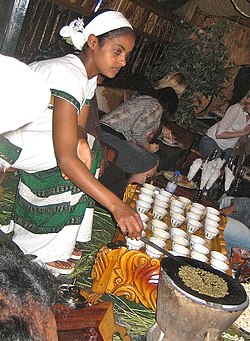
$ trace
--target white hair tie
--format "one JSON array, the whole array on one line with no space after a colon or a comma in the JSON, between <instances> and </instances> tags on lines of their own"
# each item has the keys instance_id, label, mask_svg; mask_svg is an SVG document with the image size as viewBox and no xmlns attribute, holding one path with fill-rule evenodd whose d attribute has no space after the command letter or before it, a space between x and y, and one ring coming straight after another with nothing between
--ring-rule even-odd
<instances>
[{"instance_id":1,"label":"white hair tie","mask_svg":"<svg viewBox=\"0 0 250 341\"><path fill-rule=\"evenodd\" d=\"M131 25L128 21L123 15L122 13L115 11L107 11L100 14L95 17L84 27L84 21L79 18L72 21L69 25L65 26L60 30L60 34L69 44L73 45L76 49L81 51L84 45L87 41L90 34L94 34L94 35L98 36L113 30L124 27L128 27L133 29Z\"/></svg>"},{"instance_id":2,"label":"white hair tie","mask_svg":"<svg viewBox=\"0 0 250 341\"><path fill-rule=\"evenodd\" d=\"M60 34L66 41L68 43L74 46L76 49L81 51L84 45L87 40L84 33L85 30L84 25L84 21L80 18L73 20L70 24L61 28L60 33Z\"/></svg>"}]
</instances>

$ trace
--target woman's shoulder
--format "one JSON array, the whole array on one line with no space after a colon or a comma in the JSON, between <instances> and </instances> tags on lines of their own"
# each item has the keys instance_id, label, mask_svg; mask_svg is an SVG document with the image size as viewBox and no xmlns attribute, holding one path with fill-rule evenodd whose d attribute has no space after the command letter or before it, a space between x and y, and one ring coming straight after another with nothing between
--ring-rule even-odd
<instances>
[{"instance_id":1,"label":"woman's shoulder","mask_svg":"<svg viewBox=\"0 0 250 341\"><path fill-rule=\"evenodd\" d=\"M75 68L85 69L84 66L80 60L77 56L72 54L69 54L64 56L51 59L43 60L35 62L29 64L29 67L35 71L50 70L54 71L58 70L62 70L65 72L70 71L70 69Z\"/></svg>"}]
</instances>

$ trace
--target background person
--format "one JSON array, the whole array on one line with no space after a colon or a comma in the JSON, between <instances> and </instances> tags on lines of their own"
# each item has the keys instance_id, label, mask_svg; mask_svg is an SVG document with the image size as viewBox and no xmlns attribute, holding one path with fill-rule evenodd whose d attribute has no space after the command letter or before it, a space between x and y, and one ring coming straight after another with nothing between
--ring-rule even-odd
<instances>
[{"instance_id":1,"label":"background person","mask_svg":"<svg viewBox=\"0 0 250 341\"><path fill-rule=\"evenodd\" d=\"M213 152L217 149L219 156L224 151L224 158L227 159L231 155L232 151L240 137L248 136L250 132L250 113L250 91L248 91L244 98L240 102L233 105L228 108L225 114L221 120L208 129L206 135L201 138L199 146L199 151L205 158L213 154Z\"/></svg>"},{"instance_id":2,"label":"background person","mask_svg":"<svg viewBox=\"0 0 250 341\"><path fill-rule=\"evenodd\" d=\"M56 302L56 295L58 284L51 272L30 260L20 252L16 252L0 239L0 246L1 250L0 257L0 304L1 308L0 315L0 340L11 341L15 340L20 341L58 341L56 322L50 307Z\"/></svg>"},{"instance_id":3,"label":"background person","mask_svg":"<svg viewBox=\"0 0 250 341\"><path fill-rule=\"evenodd\" d=\"M173 96L176 102L178 100L174 90L169 88L152 91L151 95L140 95L136 96L131 99L126 101L109 113L104 115L101 120L101 127L100 140L114 148L118 151L118 156L116 160L116 165L129 175L128 183L136 182L141 184L145 182L147 178L155 174L158 164L158 157L156 153L159 149L159 145L152 141L161 124L166 118L171 116L174 110L170 106L169 98Z\"/></svg>"},{"instance_id":4,"label":"background person","mask_svg":"<svg viewBox=\"0 0 250 341\"><path fill-rule=\"evenodd\" d=\"M226 243L228 258L230 258L231 254L231 249L234 247L240 247L250 251L250 198L248 197L227 197L223 199L220 205L220 212L228 217L224 232L224 238Z\"/></svg>"}]
</instances>

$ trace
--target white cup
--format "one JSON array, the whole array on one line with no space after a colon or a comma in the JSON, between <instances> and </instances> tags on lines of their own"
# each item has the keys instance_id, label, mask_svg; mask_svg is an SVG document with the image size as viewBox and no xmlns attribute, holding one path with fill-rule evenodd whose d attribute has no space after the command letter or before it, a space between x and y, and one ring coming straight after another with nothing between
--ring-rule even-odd
<instances>
[{"instance_id":1,"label":"white cup","mask_svg":"<svg viewBox=\"0 0 250 341\"><path fill-rule=\"evenodd\" d=\"M154 206L156 206L161 207L166 209L168 206L168 202L157 199L155 199L154 202Z\"/></svg>"},{"instance_id":2,"label":"white cup","mask_svg":"<svg viewBox=\"0 0 250 341\"><path fill-rule=\"evenodd\" d=\"M218 270L224 273L226 271L229 269L229 266L224 262L215 258L212 258L210 262L210 263L213 268Z\"/></svg>"},{"instance_id":3,"label":"white cup","mask_svg":"<svg viewBox=\"0 0 250 341\"><path fill-rule=\"evenodd\" d=\"M197 208L203 212L204 212L205 208L205 206L199 203L192 203L192 207L193 207Z\"/></svg>"},{"instance_id":4,"label":"white cup","mask_svg":"<svg viewBox=\"0 0 250 341\"><path fill-rule=\"evenodd\" d=\"M187 238L187 233L183 230L179 228L172 227L170 231L171 238L173 238L173 236L177 236L175 235L181 236L185 238Z\"/></svg>"},{"instance_id":5,"label":"white cup","mask_svg":"<svg viewBox=\"0 0 250 341\"><path fill-rule=\"evenodd\" d=\"M184 215L184 210L181 208L175 206L171 206L170 211L170 215L171 217L173 213L177 213L183 215Z\"/></svg>"},{"instance_id":6,"label":"white cup","mask_svg":"<svg viewBox=\"0 0 250 341\"><path fill-rule=\"evenodd\" d=\"M183 201L179 201L178 199L173 199L171 202L171 207L174 206L178 207L182 209L184 208L185 204Z\"/></svg>"},{"instance_id":7,"label":"white cup","mask_svg":"<svg viewBox=\"0 0 250 341\"><path fill-rule=\"evenodd\" d=\"M199 221L201 220L201 216L192 212L187 212L186 214L187 220L190 219L196 220Z\"/></svg>"},{"instance_id":8,"label":"white cup","mask_svg":"<svg viewBox=\"0 0 250 341\"><path fill-rule=\"evenodd\" d=\"M165 230L161 228L153 227L152 228L153 237L154 237L164 240L162 241L167 241L165 240L170 239L170 234Z\"/></svg>"},{"instance_id":9,"label":"white cup","mask_svg":"<svg viewBox=\"0 0 250 341\"><path fill-rule=\"evenodd\" d=\"M171 237L172 245L173 245L177 244L182 245L187 247L189 245L189 241L184 237L183 236L173 235L172 239Z\"/></svg>"},{"instance_id":10,"label":"white cup","mask_svg":"<svg viewBox=\"0 0 250 341\"><path fill-rule=\"evenodd\" d=\"M190 253L191 258L204 262L208 262L208 257L207 259L206 255L203 254L196 251L192 250Z\"/></svg>"},{"instance_id":11,"label":"white cup","mask_svg":"<svg viewBox=\"0 0 250 341\"><path fill-rule=\"evenodd\" d=\"M150 245L146 245L146 254L152 258L160 258L163 253L157 250L151 246Z\"/></svg>"},{"instance_id":12,"label":"white cup","mask_svg":"<svg viewBox=\"0 0 250 341\"><path fill-rule=\"evenodd\" d=\"M211 240L215 238L219 233L219 230L217 228L211 227L205 227L205 238Z\"/></svg>"},{"instance_id":13,"label":"white cup","mask_svg":"<svg viewBox=\"0 0 250 341\"><path fill-rule=\"evenodd\" d=\"M143 241L135 239L132 239L126 236L125 238L126 242L126 243L128 250L138 250L142 248L145 244Z\"/></svg>"},{"instance_id":14,"label":"white cup","mask_svg":"<svg viewBox=\"0 0 250 341\"><path fill-rule=\"evenodd\" d=\"M152 206L148 203L142 200L137 200L136 203L136 209L138 213L146 213L151 207Z\"/></svg>"},{"instance_id":15,"label":"white cup","mask_svg":"<svg viewBox=\"0 0 250 341\"><path fill-rule=\"evenodd\" d=\"M164 218L167 213L166 209L156 206L158 207L153 207L153 215L155 219L160 219Z\"/></svg>"},{"instance_id":16,"label":"white cup","mask_svg":"<svg viewBox=\"0 0 250 341\"><path fill-rule=\"evenodd\" d=\"M164 195L163 195L159 193L159 195L158 193L155 197L155 200L158 200L163 201L168 203L169 202L169 198Z\"/></svg>"},{"instance_id":17,"label":"white cup","mask_svg":"<svg viewBox=\"0 0 250 341\"><path fill-rule=\"evenodd\" d=\"M185 220L185 217L182 215L178 213L172 212L171 219L171 224L173 227L177 227L181 225Z\"/></svg>"},{"instance_id":18,"label":"white cup","mask_svg":"<svg viewBox=\"0 0 250 341\"><path fill-rule=\"evenodd\" d=\"M220 214L220 212L216 209L212 207L208 207L210 206L206 207L206 213L212 213L219 216Z\"/></svg>"},{"instance_id":19,"label":"white cup","mask_svg":"<svg viewBox=\"0 0 250 341\"><path fill-rule=\"evenodd\" d=\"M206 218L205 223L204 221L204 226L205 228L210 227L217 228L218 230L219 224L220 223L213 221L215 220L211 220Z\"/></svg>"},{"instance_id":20,"label":"white cup","mask_svg":"<svg viewBox=\"0 0 250 341\"><path fill-rule=\"evenodd\" d=\"M209 211L206 215L206 219L205 220L209 219L210 220L214 220L212 221L219 222L220 220L220 216L216 215L217 214L209 213Z\"/></svg>"},{"instance_id":21,"label":"white cup","mask_svg":"<svg viewBox=\"0 0 250 341\"><path fill-rule=\"evenodd\" d=\"M156 188L157 187L153 185L148 183L144 183L142 186L142 187L150 190L154 192Z\"/></svg>"},{"instance_id":22,"label":"white cup","mask_svg":"<svg viewBox=\"0 0 250 341\"><path fill-rule=\"evenodd\" d=\"M154 191L151 190L147 188L142 187L140 191L141 194L145 194L152 197L154 196Z\"/></svg>"},{"instance_id":23,"label":"white cup","mask_svg":"<svg viewBox=\"0 0 250 341\"><path fill-rule=\"evenodd\" d=\"M142 200L149 203L151 205L154 201L154 200L151 196L141 193L140 195L139 193L138 200Z\"/></svg>"},{"instance_id":24,"label":"white cup","mask_svg":"<svg viewBox=\"0 0 250 341\"><path fill-rule=\"evenodd\" d=\"M139 213L141 220L143 223L147 223L149 219L149 217L144 213L139 212Z\"/></svg>"},{"instance_id":25,"label":"white cup","mask_svg":"<svg viewBox=\"0 0 250 341\"><path fill-rule=\"evenodd\" d=\"M204 245L206 242L203 238L196 235L192 235L189 239L190 246L192 249L193 244L199 244Z\"/></svg>"},{"instance_id":26,"label":"white cup","mask_svg":"<svg viewBox=\"0 0 250 341\"><path fill-rule=\"evenodd\" d=\"M198 208L191 206L189 210L189 213L193 213L199 216L200 218L200 220L203 214L203 211Z\"/></svg>"},{"instance_id":27,"label":"white cup","mask_svg":"<svg viewBox=\"0 0 250 341\"><path fill-rule=\"evenodd\" d=\"M224 262L228 262L226 261L228 260L226 256L220 252L213 250L212 250L210 254L211 254L211 259L217 259Z\"/></svg>"},{"instance_id":28,"label":"white cup","mask_svg":"<svg viewBox=\"0 0 250 341\"><path fill-rule=\"evenodd\" d=\"M182 256L188 256L189 254L189 249L186 247L182 245L176 244L172 246L172 249L177 255Z\"/></svg>"},{"instance_id":29,"label":"white cup","mask_svg":"<svg viewBox=\"0 0 250 341\"><path fill-rule=\"evenodd\" d=\"M169 192L162 188L161 188L159 192L162 196L163 195L170 200L171 196L172 198L172 193Z\"/></svg>"},{"instance_id":30,"label":"white cup","mask_svg":"<svg viewBox=\"0 0 250 341\"><path fill-rule=\"evenodd\" d=\"M184 208L186 208L191 204L191 200L187 198L182 196L178 196L178 201L185 203L184 204Z\"/></svg>"},{"instance_id":31,"label":"white cup","mask_svg":"<svg viewBox=\"0 0 250 341\"><path fill-rule=\"evenodd\" d=\"M205 255L209 254L210 251L209 250L205 245L194 243L192 246L192 250L196 251L197 252L201 253Z\"/></svg>"},{"instance_id":32,"label":"white cup","mask_svg":"<svg viewBox=\"0 0 250 341\"><path fill-rule=\"evenodd\" d=\"M187 229L189 233L193 233L197 231L198 229L202 227L202 224L197 220L192 219L188 219L187 222Z\"/></svg>"},{"instance_id":33,"label":"white cup","mask_svg":"<svg viewBox=\"0 0 250 341\"><path fill-rule=\"evenodd\" d=\"M168 230L168 226L165 222L161 222L163 221L157 219L153 219L151 222L152 228L154 227L163 229L164 230Z\"/></svg>"}]
</instances>

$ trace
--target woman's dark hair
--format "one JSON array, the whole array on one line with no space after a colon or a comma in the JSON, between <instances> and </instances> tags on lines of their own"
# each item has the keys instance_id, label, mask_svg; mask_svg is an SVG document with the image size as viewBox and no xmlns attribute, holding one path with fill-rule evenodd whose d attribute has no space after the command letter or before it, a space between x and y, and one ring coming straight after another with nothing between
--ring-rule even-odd
<instances>
[{"instance_id":1,"label":"woman's dark hair","mask_svg":"<svg viewBox=\"0 0 250 341\"><path fill-rule=\"evenodd\" d=\"M0 340L9 341L34 341L29 332L27 322L22 319L18 318L15 316L11 316L8 320L2 321L0 321Z\"/></svg>"},{"instance_id":2,"label":"woman's dark hair","mask_svg":"<svg viewBox=\"0 0 250 341\"><path fill-rule=\"evenodd\" d=\"M57 280L51 272L40 265L30 260L24 255L14 253L5 247L1 247L0 262L0 291L6 292L6 294L16 296L20 301L24 300L26 296L32 294L33 297L44 305L51 306L55 302L56 296L56 291L58 284Z\"/></svg>"},{"instance_id":3,"label":"woman's dark hair","mask_svg":"<svg viewBox=\"0 0 250 341\"><path fill-rule=\"evenodd\" d=\"M162 123L170 118L174 118L173 117L178 107L179 100L177 95L173 88L169 87L167 87L162 89L156 90L154 96L159 102L163 108Z\"/></svg>"},{"instance_id":4,"label":"woman's dark hair","mask_svg":"<svg viewBox=\"0 0 250 341\"><path fill-rule=\"evenodd\" d=\"M1 312L0 317L0 340L11 341L41 341L45 340L46 326L48 322L48 309L55 303L58 284L57 280L50 271L35 263L21 253L15 252L9 248L4 244L0 243L1 252L0 255L0 308Z\"/></svg>"}]
</instances>

